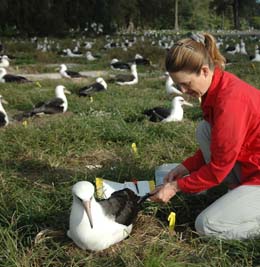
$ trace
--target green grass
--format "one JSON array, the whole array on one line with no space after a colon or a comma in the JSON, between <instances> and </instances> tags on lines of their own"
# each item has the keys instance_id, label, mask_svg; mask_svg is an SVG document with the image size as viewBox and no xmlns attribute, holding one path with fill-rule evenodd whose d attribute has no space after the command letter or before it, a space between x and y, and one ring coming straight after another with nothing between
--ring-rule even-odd
<instances>
[{"instance_id":1,"label":"green grass","mask_svg":"<svg viewBox=\"0 0 260 267\"><path fill-rule=\"evenodd\" d=\"M93 253L79 250L66 235L72 198L71 185L80 180L88 180L93 182L96 176L121 182L130 180L134 177L141 180L153 179L155 167L165 162L179 162L193 153L197 146L195 141L194 132L201 113L197 100L186 97L195 107L185 109L184 121L178 123L154 124L143 118L141 114L144 109L157 105L170 106L170 100L165 93L163 75L164 51L139 44L138 48L134 47L125 52L114 50L107 53L102 51L101 59L95 63L87 63L80 60L66 59L66 62L79 64L76 70L107 70L109 75L113 73L108 69L108 63L112 57L130 58L140 49L156 63L158 68L140 68L140 81L138 85L127 87L122 87L109 83L108 91L93 96L93 102L88 98L79 98L75 93L68 96L69 108L67 113L39 118L27 119L27 125L14 121L7 127L0 129L0 226L0 267L51 266L112 266L150 267L161 266L260 266L260 240L234 241L223 241L200 237L194 231L194 220L199 213L223 193L224 188L220 187L209 191L207 195L193 196L180 193L167 205L152 203L146 203L135 225L134 231L129 238L103 252ZM92 82L94 78L79 82L59 80L42 80L40 89L35 83L26 85L0 84L0 92L9 103L5 108L10 117L29 109L37 102L53 97L56 84L63 84L74 93L79 86ZM18 57L11 63L13 67L19 66L20 73L29 73L54 72L47 64L58 64L64 61L53 52L42 54L35 52L32 45L14 44L10 41L7 46ZM226 68L260 89L260 63L251 64L245 57L235 57L238 62ZM170 211L175 211L177 215L176 234L168 233L167 218ZM139 157L133 155L130 147L134 141L137 145ZM87 165L101 164L101 168L90 170Z\"/></svg>"}]
</instances>

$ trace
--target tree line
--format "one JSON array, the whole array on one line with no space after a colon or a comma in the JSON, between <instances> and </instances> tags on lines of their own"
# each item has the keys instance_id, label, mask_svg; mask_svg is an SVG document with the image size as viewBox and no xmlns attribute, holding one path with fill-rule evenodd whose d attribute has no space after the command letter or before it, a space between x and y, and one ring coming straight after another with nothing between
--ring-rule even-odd
<instances>
[{"instance_id":1,"label":"tree line","mask_svg":"<svg viewBox=\"0 0 260 267\"><path fill-rule=\"evenodd\" d=\"M260 4L255 0L163 0L132 0L130 1L122 0L32 0L1 0L0 11L0 35L11 35L20 34L28 36L39 35L47 35L62 36L72 31L85 32L89 34L112 33L126 27L131 23L133 24L135 29L161 29L190 30L237 29L260 28ZM103 26L97 32L92 23Z\"/></svg>"}]
</instances>

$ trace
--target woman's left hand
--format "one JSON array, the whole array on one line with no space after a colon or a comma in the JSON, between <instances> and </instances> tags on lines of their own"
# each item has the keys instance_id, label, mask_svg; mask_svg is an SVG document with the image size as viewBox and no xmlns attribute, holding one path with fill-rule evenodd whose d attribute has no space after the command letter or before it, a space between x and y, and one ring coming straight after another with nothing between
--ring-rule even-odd
<instances>
[{"instance_id":1,"label":"woman's left hand","mask_svg":"<svg viewBox=\"0 0 260 267\"><path fill-rule=\"evenodd\" d=\"M177 181L172 181L174 182L169 182L162 185L158 187L153 191L151 192L152 196L149 198L151 201L158 202L162 202L167 203L179 190L178 186Z\"/></svg>"}]
</instances>

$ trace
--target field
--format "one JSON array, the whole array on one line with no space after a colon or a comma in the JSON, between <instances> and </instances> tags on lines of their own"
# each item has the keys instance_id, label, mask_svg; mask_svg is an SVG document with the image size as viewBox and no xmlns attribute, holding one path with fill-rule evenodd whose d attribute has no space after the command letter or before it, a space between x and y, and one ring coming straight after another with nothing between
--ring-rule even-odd
<instances>
[{"instance_id":1,"label":"field","mask_svg":"<svg viewBox=\"0 0 260 267\"><path fill-rule=\"evenodd\" d=\"M119 48L103 49L105 42L103 37L96 38L92 51L100 56L96 61L89 62L84 58L60 57L55 49L45 52L36 49L36 44L28 40L16 39L3 40L8 54L14 55L8 72L22 75L52 73L58 72L54 69L62 63L69 64L74 71L96 71L96 77L103 71L105 80L116 74L108 65L113 56L123 60L131 60L137 52L152 60L153 66L138 66L139 81L137 85L123 87L109 82L107 91L95 95L91 98L79 97L76 93L77 89L94 81L94 76L78 80L58 79L34 79L31 84L0 83L0 94L10 103L4 106L11 121L8 126L0 129L0 226L0 267L55 266L73 267L86 266L118 267L129 266L133 267L142 266L179 266L260 266L260 240L228 241L199 237L194 230L194 221L199 212L226 191L224 187L213 188L205 195L188 195L180 193L166 205L147 202L140 213L130 237L122 242L102 252L95 253L79 250L66 235L72 199L71 188L74 183L81 180L94 181L96 176L120 182L130 181L134 178L141 180L153 179L155 168L163 163L180 162L194 152L197 147L194 135L196 126L201 117L199 101L188 96L184 98L195 105L192 107L184 107L184 118L182 122L160 123L152 123L142 116L143 109L159 106L171 107L171 97L167 96L165 90L164 65L165 49L151 45L152 38L159 38L154 36L147 37L145 41L139 41L125 51ZM18 123L14 118L17 114L30 109L35 103L54 97L54 87L59 84L63 85L73 93L67 97L69 105L67 113L30 118ZM260 89L260 63L252 63L247 55L227 55L232 62L226 69ZM167 218L171 210L176 213L176 225L174 234L169 232ZM72 39L60 40L53 39L53 44L59 42L62 48L73 47L75 43ZM254 54L255 41L246 36L245 40L247 44L249 54ZM131 148L132 143L137 143L138 155L134 154ZM225 39L225 43L232 42L231 37ZM127 38L120 36L115 38Z\"/></svg>"}]
</instances>

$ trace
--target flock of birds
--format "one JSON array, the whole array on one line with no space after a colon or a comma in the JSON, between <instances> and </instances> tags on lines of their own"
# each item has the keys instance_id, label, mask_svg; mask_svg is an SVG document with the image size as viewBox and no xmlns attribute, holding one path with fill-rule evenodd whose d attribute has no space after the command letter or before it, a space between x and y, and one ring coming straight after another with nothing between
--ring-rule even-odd
<instances>
[{"instance_id":1,"label":"flock of birds","mask_svg":"<svg viewBox=\"0 0 260 267\"><path fill-rule=\"evenodd\" d=\"M65 89L64 85L58 85L55 89L55 97L46 101L37 103L31 110L15 115L13 118L20 121L32 116L46 114L65 113L68 108L68 101L65 94L70 94L71 92ZM113 76L108 82L112 82L119 85L134 85L138 83L138 78L137 65L150 66L152 65L149 59L145 58L139 54L136 54L133 60L129 62L120 61L116 58L113 58L110 63L110 68L115 71L124 72ZM185 105L193 106L185 100L181 95L173 99L171 109L160 107L156 107L148 110L144 110L143 114L147 116L151 121L156 122L160 121L164 122L177 121L181 121L183 118L183 111L182 106ZM7 73L7 69L10 65L10 58L6 55L1 56L0 69L0 83L31 83L34 82L20 75L16 75ZM98 92L106 91L108 87L107 83L103 77L97 77L94 83L89 84L79 88L77 92L79 96L90 96ZM61 77L66 79L87 78L87 76L83 75L79 72L69 70L66 64L60 64L58 70ZM182 95L182 93L175 85L168 73L165 73L166 79L165 86L167 94L173 94ZM7 126L10 120L3 106L4 101L1 97L0 105L1 121L1 126ZM69 49L64 49L67 51L72 51Z\"/></svg>"},{"instance_id":2,"label":"flock of birds","mask_svg":"<svg viewBox=\"0 0 260 267\"><path fill-rule=\"evenodd\" d=\"M225 48L225 52L228 54L234 55L237 54L244 55L248 56L248 52L247 51L245 42L241 39L239 44L238 41L235 45L231 45L227 44ZM259 47L257 43L255 46L255 51L254 55L249 55L249 59L253 62L260 62L260 58ZM218 42L219 46L224 43Z\"/></svg>"},{"instance_id":3,"label":"flock of birds","mask_svg":"<svg viewBox=\"0 0 260 267\"><path fill-rule=\"evenodd\" d=\"M134 221L141 206L144 201L152 195L148 194L142 197L136 195L133 191L126 189L114 192L108 199L100 200L96 200L94 196L95 190L94 186L90 182L84 181L79 181L72 188L73 201L71 209L70 220L70 225L67 234L75 243L79 248L95 251L103 250L114 244L119 242L124 239L131 233ZM137 65L152 66L150 60L137 53L131 62L124 62L114 57L109 64L111 69L119 73L107 81L102 77L96 77L95 82L84 86L78 89L77 94L82 97L89 97L97 93L107 91L109 82L124 86L129 86L138 84L138 74ZM183 118L183 105L191 106L193 105L185 100L183 94L178 87L174 83L167 71L165 74L165 90L168 95L173 95L172 104L171 108L156 107L144 110L143 114L148 117L151 122L164 122L181 121ZM62 85L57 85L55 89L55 97L45 101L37 103L31 110L25 111L16 117L17 120L22 120L26 118L42 114L48 114L63 113L67 111L68 107L68 101L65 95L71 93ZM0 65L0 83L7 83L11 82L20 83L29 83L34 82L19 75L8 74L6 69L10 66L10 60L8 55L2 55ZM79 73L68 69L66 64L61 64L58 69L61 78L73 80L88 77ZM120 44L107 38L107 42L104 46L105 49L120 48L124 50L134 45L135 41L130 42L125 40ZM0 94L0 126L7 126L9 123L9 119L3 105L8 104ZM230 46L225 48L225 52L233 55L239 53L247 55L245 43L241 40L240 44L235 45L234 49ZM71 49L67 48L62 51L61 55L71 57L81 57L84 55L79 50L79 46L77 43L77 48ZM164 49L168 49L172 42L167 38L159 40L158 45ZM256 43L254 57L250 59L254 62L260 61L259 49ZM91 61L99 59L89 51L86 54L87 60ZM89 42L84 44L87 49L91 49L95 42ZM219 37L218 42L219 47L223 46L224 40ZM45 42L47 48L49 44Z\"/></svg>"}]
</instances>

